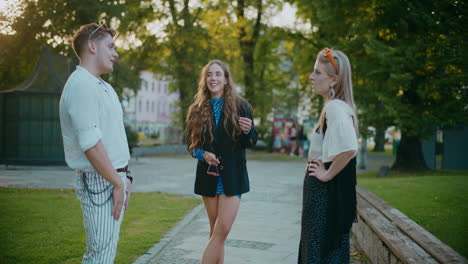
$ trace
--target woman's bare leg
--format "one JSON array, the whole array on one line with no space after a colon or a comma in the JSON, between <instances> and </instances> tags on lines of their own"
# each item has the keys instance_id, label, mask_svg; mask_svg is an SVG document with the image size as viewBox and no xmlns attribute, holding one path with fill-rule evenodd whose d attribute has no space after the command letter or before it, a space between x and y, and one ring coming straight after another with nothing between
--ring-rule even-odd
<instances>
[{"instance_id":1,"label":"woman's bare leg","mask_svg":"<svg viewBox=\"0 0 468 264\"><path fill-rule=\"evenodd\" d=\"M217 217L218 213L218 195L214 197L203 196L203 199L206 211L209 219L210 227L210 233L209 238L213 237L212 236Z\"/></svg>"},{"instance_id":2,"label":"woman's bare leg","mask_svg":"<svg viewBox=\"0 0 468 264\"><path fill-rule=\"evenodd\" d=\"M223 194L218 195L218 207L217 211L218 213L212 234L203 254L201 262L203 264L224 264L224 244L231 229L233 223L237 215L239 209L240 203L240 199L235 196L227 196Z\"/></svg>"}]
</instances>

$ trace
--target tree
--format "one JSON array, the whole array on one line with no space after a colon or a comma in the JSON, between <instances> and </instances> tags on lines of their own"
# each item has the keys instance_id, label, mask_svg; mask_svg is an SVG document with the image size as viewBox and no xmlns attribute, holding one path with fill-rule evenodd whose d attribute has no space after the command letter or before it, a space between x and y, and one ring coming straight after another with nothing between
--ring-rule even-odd
<instances>
[{"instance_id":1,"label":"tree","mask_svg":"<svg viewBox=\"0 0 468 264\"><path fill-rule=\"evenodd\" d=\"M232 3L220 2L212 5L205 14L203 20L210 35L210 51L210 55L224 59L228 62L236 76L244 77L239 80L242 85L245 97L253 106L256 118L261 119L256 125L265 131L271 130L271 123L267 119L278 115L292 117L297 114L298 101L303 91L302 86L298 85L298 79L294 59L296 54L300 51L295 44L296 41L288 29L274 27L264 24L264 18L268 16L267 9L281 8L282 3L273 1L247 1ZM245 14L245 10L254 10L248 18Z\"/></svg>"},{"instance_id":2,"label":"tree","mask_svg":"<svg viewBox=\"0 0 468 264\"><path fill-rule=\"evenodd\" d=\"M350 57L353 64L355 91L359 97L357 102L370 124L388 119L402 131L402 138L393 170L414 170L426 168L421 148L421 140L430 135L434 127L445 128L456 127L467 123L466 70L466 55L460 54L467 35L463 27L467 19L463 12L466 8L465 2L456 1L402 1L398 0L382 1L298 1L302 14L308 14L318 28L318 32L323 32L333 40L336 46L342 46ZM385 111L376 115L372 108L381 103ZM305 11L306 7L314 13L310 14Z\"/></svg>"},{"instance_id":3,"label":"tree","mask_svg":"<svg viewBox=\"0 0 468 264\"><path fill-rule=\"evenodd\" d=\"M170 76L173 81L170 86L170 90L179 94L179 104L180 110L178 123L185 129L185 122L187 110L191 103L193 103L193 98L198 86L199 73L203 65L207 63L208 53L208 36L206 31L201 25L201 17L206 6L204 1L198 2L187 0L177 2L174 0L165 0L158 3L151 2L148 7L155 12L152 15L146 18L147 22L160 23L165 25L161 27L162 35L158 36L150 32L139 36L144 43L136 49L133 58L131 59L133 64L138 64L140 68L145 68L150 70L155 73ZM191 7L197 4L200 6Z\"/></svg>"},{"instance_id":4,"label":"tree","mask_svg":"<svg viewBox=\"0 0 468 264\"><path fill-rule=\"evenodd\" d=\"M255 72L254 65L254 56L255 50L260 34L263 10L263 5L262 0L256 0L253 4L257 11L255 21L251 29L249 30L248 20L245 16L245 10L248 6L245 0L238 0L235 12L237 19L236 27L237 25L239 44L241 53L245 69L244 74L245 96L247 100L254 101L255 99L255 86L253 73ZM248 34L248 30L253 33Z\"/></svg>"},{"instance_id":5,"label":"tree","mask_svg":"<svg viewBox=\"0 0 468 264\"><path fill-rule=\"evenodd\" d=\"M140 1L134 0L126 1L125 5L119 2L73 1L58 0L54 1L43 1L23 0L19 5L22 12L15 20L10 27L17 33L10 35L0 34L0 89L10 89L27 77L33 70L40 54L41 47L45 45L51 46L53 50L67 56L74 56L71 46L70 39L74 32L80 25L94 22L105 21L110 25L117 26L117 31L124 35L133 30L135 26L128 26L134 21L138 21L139 15L128 10L136 10L132 6L139 6ZM135 71L130 70L124 61L121 65L116 65L115 72L105 77L111 81L118 92L127 87L135 89L139 87L139 79ZM126 50L118 50L119 53L125 57ZM145 12L143 9L136 12Z\"/></svg>"},{"instance_id":6,"label":"tree","mask_svg":"<svg viewBox=\"0 0 468 264\"><path fill-rule=\"evenodd\" d=\"M452 128L467 123L467 98L465 93L466 81L466 55L460 54L463 47L463 39L466 33L462 26L465 19L461 12L466 8L462 2L434 1L414 1L401 3L401 1L388 1L375 7L377 18L371 25L378 29L378 34L368 40L365 46L369 59L374 60L380 67L371 73L381 79L387 78L387 82L382 90L382 103L391 106L390 112L394 119L396 125L402 130L402 137L393 169L400 170L408 170L425 169L426 165L422 154L421 141L431 134L435 126L442 128Z\"/></svg>"}]
</instances>

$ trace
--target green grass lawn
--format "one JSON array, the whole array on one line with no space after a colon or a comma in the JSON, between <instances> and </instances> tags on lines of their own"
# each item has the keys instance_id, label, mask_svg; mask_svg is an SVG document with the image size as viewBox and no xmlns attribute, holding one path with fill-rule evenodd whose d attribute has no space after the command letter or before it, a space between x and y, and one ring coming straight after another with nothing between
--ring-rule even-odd
<instances>
[{"instance_id":1,"label":"green grass lawn","mask_svg":"<svg viewBox=\"0 0 468 264\"><path fill-rule=\"evenodd\" d=\"M368 189L393 206L401 211L452 248L464 256L468 258L468 250L466 242L468 241L468 171L445 171L437 170L419 174L409 173L397 173L391 172L391 178L375 178L375 172L362 173L358 175L358 184Z\"/></svg>"},{"instance_id":2,"label":"green grass lawn","mask_svg":"<svg viewBox=\"0 0 468 264\"><path fill-rule=\"evenodd\" d=\"M261 150L254 150L248 149L247 152L247 160L268 161L302 161L306 162L306 160L308 159L295 156L291 156L287 154L283 153L273 153Z\"/></svg>"},{"instance_id":3,"label":"green grass lawn","mask_svg":"<svg viewBox=\"0 0 468 264\"><path fill-rule=\"evenodd\" d=\"M1 236L0 251L0 263L48 263L81 263L81 259L85 249L86 243L82 217L82 212L74 190L47 190L0 188L0 232ZM122 224L117 257L115 263L131 263L155 244L180 220L193 208L201 202L198 198L188 198L170 194L152 192L150 193L133 193Z\"/></svg>"},{"instance_id":4,"label":"green grass lawn","mask_svg":"<svg viewBox=\"0 0 468 264\"><path fill-rule=\"evenodd\" d=\"M294 156L289 156L288 154L280 153L273 153L262 150L255 150L247 149L246 156L247 154L247 160L266 161L296 161L307 162L307 158L305 158ZM147 155L141 157L155 157L176 158L184 159L187 158L191 158L190 154L175 154L153 155ZM368 151L368 156L380 156L393 157L391 149L386 149L386 152L374 152Z\"/></svg>"}]
</instances>

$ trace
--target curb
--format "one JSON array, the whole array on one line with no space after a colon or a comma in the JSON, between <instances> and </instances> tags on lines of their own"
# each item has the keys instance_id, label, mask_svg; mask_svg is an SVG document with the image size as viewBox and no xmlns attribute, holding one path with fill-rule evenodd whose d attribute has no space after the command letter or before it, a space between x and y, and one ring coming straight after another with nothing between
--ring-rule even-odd
<instances>
[{"instance_id":1,"label":"curb","mask_svg":"<svg viewBox=\"0 0 468 264\"><path fill-rule=\"evenodd\" d=\"M187 225L191 223L198 214L202 211L204 207L204 203L202 203L196 207L189 213L167 234L157 243L145 253L138 258L133 264L147 264L150 260L158 255Z\"/></svg>"}]
</instances>

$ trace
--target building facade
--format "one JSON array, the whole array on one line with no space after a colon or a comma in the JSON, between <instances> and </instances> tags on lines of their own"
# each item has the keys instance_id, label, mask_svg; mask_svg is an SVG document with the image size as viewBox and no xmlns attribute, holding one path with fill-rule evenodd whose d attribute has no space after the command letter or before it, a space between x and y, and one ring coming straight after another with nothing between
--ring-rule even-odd
<instances>
[{"instance_id":1,"label":"building facade","mask_svg":"<svg viewBox=\"0 0 468 264\"><path fill-rule=\"evenodd\" d=\"M180 128L176 128L174 124L179 110L178 104L179 97L177 93L169 93L170 78L166 76L162 76L146 71L140 72L141 86L136 95L133 90L125 89L123 93L124 120L126 125L130 126L135 131L141 132L148 137L159 138L164 142L173 143L177 143L178 139L174 137L174 130L176 134L180 134Z\"/></svg>"}]
</instances>

